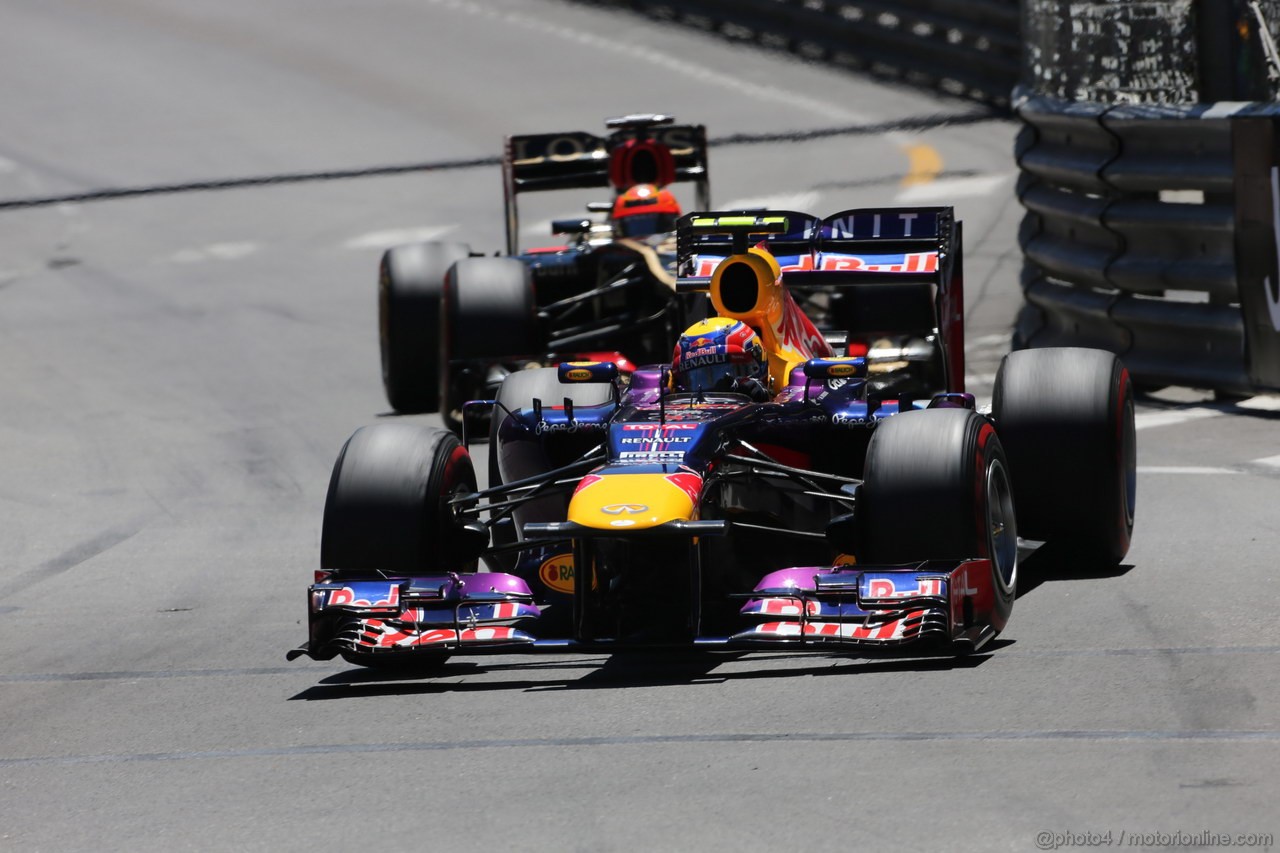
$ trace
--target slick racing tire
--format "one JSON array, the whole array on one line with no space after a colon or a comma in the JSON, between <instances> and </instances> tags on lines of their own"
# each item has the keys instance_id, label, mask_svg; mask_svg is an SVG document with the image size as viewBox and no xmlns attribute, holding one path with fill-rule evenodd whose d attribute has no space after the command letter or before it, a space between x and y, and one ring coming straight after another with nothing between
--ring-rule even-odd
<instances>
[{"instance_id":1,"label":"slick racing tire","mask_svg":"<svg viewBox=\"0 0 1280 853\"><path fill-rule=\"evenodd\" d=\"M441 414L448 427L457 431L461 429L461 406L467 399L484 395L490 365L512 358L539 354L537 309L531 275L528 266L516 259L500 257L465 258L452 267L445 279L443 304L445 321L440 341Z\"/></svg>"},{"instance_id":2,"label":"slick racing tire","mask_svg":"<svg viewBox=\"0 0 1280 853\"><path fill-rule=\"evenodd\" d=\"M502 447L499 437L500 428L508 413L523 408L530 408L534 399L540 399L546 406L562 406L565 398L569 398L576 408L602 405L611 401L612 391L610 385L563 383L559 381L557 368L534 368L514 372L505 377L498 391L489 430L489 487L496 487L506 482L543 474L554 466L541 455L532 455L533 448L521 448L500 464ZM559 521L564 520L565 501L563 496L554 495L528 502L516 512L513 524L496 525L493 529L495 545L511 544L517 540L514 523ZM503 463L510 474L505 481L502 475Z\"/></svg>"},{"instance_id":3,"label":"slick racing tire","mask_svg":"<svg viewBox=\"0 0 1280 853\"><path fill-rule=\"evenodd\" d=\"M470 456L452 433L415 424L388 422L359 428L346 442L334 466L324 510L321 547L321 567L344 576L378 576L382 573L405 575L475 570L475 560L466 556L461 534L446 503L451 497L476 491L476 480Z\"/></svg>"},{"instance_id":4,"label":"slick racing tire","mask_svg":"<svg viewBox=\"0 0 1280 853\"><path fill-rule=\"evenodd\" d=\"M967 409L930 409L904 412L887 419L876 428L868 448L864 481L857 500L859 564L901 564L933 559L946 560L985 558L991 561L995 599L992 626L998 631L1004 629L1016 595L1017 567L1017 535L1013 494L1005 452L989 420Z\"/></svg>"},{"instance_id":5,"label":"slick racing tire","mask_svg":"<svg viewBox=\"0 0 1280 853\"><path fill-rule=\"evenodd\" d=\"M387 398L393 409L401 413L432 413L439 409L441 299L446 273L455 262L469 256L469 246L460 243L431 242L390 248L381 258L379 280L379 331L383 382Z\"/></svg>"},{"instance_id":6,"label":"slick racing tire","mask_svg":"<svg viewBox=\"0 0 1280 853\"><path fill-rule=\"evenodd\" d=\"M1018 511L1021 536L1047 542L1056 554L1110 566L1118 564L1128 552L1133 527L1136 492L1136 440L1132 381L1120 360L1108 351L1080 348L1044 348L1012 352L1001 362L994 388L992 415L1008 458Z\"/></svg>"}]
</instances>

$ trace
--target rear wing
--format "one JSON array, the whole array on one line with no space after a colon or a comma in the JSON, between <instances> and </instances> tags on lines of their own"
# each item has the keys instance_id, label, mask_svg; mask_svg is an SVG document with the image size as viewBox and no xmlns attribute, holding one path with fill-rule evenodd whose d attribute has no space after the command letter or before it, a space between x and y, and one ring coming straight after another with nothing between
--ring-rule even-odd
<instances>
[{"instance_id":1,"label":"rear wing","mask_svg":"<svg viewBox=\"0 0 1280 853\"><path fill-rule=\"evenodd\" d=\"M762 245L777 259L786 288L797 293L857 288L849 295L849 332L889 333L936 329L942 338L949 389L958 391L964 388L962 227L951 207L913 207L848 209L822 219L794 211L727 211L690 213L677 224L678 289L685 291L705 289L709 276L722 259L732 254L746 232L750 245ZM765 229L764 221L784 217L787 226ZM718 229L707 225L713 219L725 223ZM747 219L762 224L750 226Z\"/></svg>"},{"instance_id":2,"label":"rear wing","mask_svg":"<svg viewBox=\"0 0 1280 853\"><path fill-rule=\"evenodd\" d=\"M677 125L669 115L633 115L607 120L605 125L614 132L602 137L584 131L510 136L504 141L503 168L507 253L518 253L518 196L524 192L612 187L617 194L638 183L653 183L661 186L688 181L696 185L696 205L701 208L710 207L706 129L701 125Z\"/></svg>"},{"instance_id":3,"label":"rear wing","mask_svg":"<svg viewBox=\"0 0 1280 853\"><path fill-rule=\"evenodd\" d=\"M735 253L739 241L746 235L751 245L765 245L777 259L811 256L814 250L821 220L809 214L784 210L735 210L730 211L696 212L685 215L677 222L677 268L682 278L706 278L719 260ZM785 227L780 230L766 226L767 220L785 219ZM708 227L707 220L721 223L721 227ZM751 222L761 223L757 231Z\"/></svg>"}]
</instances>

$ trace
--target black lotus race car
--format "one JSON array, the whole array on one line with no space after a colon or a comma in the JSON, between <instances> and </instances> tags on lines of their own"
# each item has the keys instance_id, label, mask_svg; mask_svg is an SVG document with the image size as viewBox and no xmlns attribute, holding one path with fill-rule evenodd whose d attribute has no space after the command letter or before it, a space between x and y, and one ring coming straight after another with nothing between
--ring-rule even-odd
<instances>
[{"instance_id":1,"label":"black lotus race car","mask_svg":"<svg viewBox=\"0 0 1280 853\"><path fill-rule=\"evenodd\" d=\"M823 219L795 213L698 213L682 218L678 233L682 291L707 293L718 317L689 330L750 326L768 369L761 396L688 385L670 364L642 366L624 383L614 362L567 363L508 375L493 402L496 427L489 449L491 486L479 490L468 450L451 432L400 422L363 426L348 440L334 467L324 514L320 571L309 591L309 640L290 654L369 665L434 664L451 654L679 646L724 648L851 647L863 652L961 653L980 648L1005 627L1017 592L1018 536L1049 542L1079 560L1114 565L1128 549L1135 499L1135 438L1130 375L1110 352L1070 348L1013 352L1002 362L989 415L963 390L961 233L950 208L847 210ZM885 337L919 340L932 362L897 359L874 380L868 355L845 355L846 342ZM824 288L852 328L821 331L800 311L790 285ZM714 338L689 353L715 364Z\"/></svg>"},{"instance_id":2,"label":"black lotus race car","mask_svg":"<svg viewBox=\"0 0 1280 853\"><path fill-rule=\"evenodd\" d=\"M517 198L526 192L575 189L610 189L617 195L634 186L694 182L700 208L710 206L705 127L675 124L670 116L636 115L607 120L610 133L603 138L582 131L507 137L503 159L506 256L480 256L460 242L433 242L393 247L380 260L379 321L383 381L390 405L400 413L440 412L451 429L461 427L461 404L468 399L491 396L510 371L580 356L616 360L627 373L634 365L667 357L673 337L692 319L689 310L705 303L676 295L671 233L629 237L611 221L597 222L581 217L552 222L552 232L568 239L564 246L521 251ZM588 206L595 212L613 211L612 199Z\"/></svg>"}]
</instances>

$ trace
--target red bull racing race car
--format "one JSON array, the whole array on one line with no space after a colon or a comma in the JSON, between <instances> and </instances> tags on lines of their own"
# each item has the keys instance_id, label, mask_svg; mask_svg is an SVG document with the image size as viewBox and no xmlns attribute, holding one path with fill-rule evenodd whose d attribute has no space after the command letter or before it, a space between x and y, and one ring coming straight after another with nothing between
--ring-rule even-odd
<instances>
[{"instance_id":1,"label":"red bull racing race car","mask_svg":"<svg viewBox=\"0 0 1280 853\"><path fill-rule=\"evenodd\" d=\"M687 308L696 302L675 293L673 229L681 208L668 186L692 182L700 208L710 205L705 127L675 124L671 116L633 115L607 120L607 137L578 131L507 137L503 159L506 255L485 257L473 253L468 243L440 241L393 247L381 259L379 281L379 322L383 383L391 407L402 413L439 412L451 428L461 429L461 403L475 397L492 397L504 377L513 370L582 357L613 360L628 374L636 364L664 358L675 335L693 319ZM588 206L590 211L606 214L603 222L582 217L553 221L551 231L567 242L546 248L521 249L517 199L526 192L599 188L612 198Z\"/></svg>"},{"instance_id":2,"label":"red bull racing race car","mask_svg":"<svg viewBox=\"0 0 1280 853\"><path fill-rule=\"evenodd\" d=\"M1073 348L1020 351L1005 357L988 414L964 391L961 229L950 208L850 209L822 219L791 211L695 213L678 225L679 291L709 300L714 315L685 329L669 358L622 376L612 361L585 361L511 373L494 399L467 404L493 409L489 488L479 489L466 443L447 431L394 422L362 427L348 440L334 468L325 509L320 569L309 591L309 639L289 657L335 658L370 666L435 664L450 655L673 646L724 648L849 648L861 653L959 654L981 648L1006 627L1017 591L1019 536L1048 542L1078 560L1114 565L1128 550L1135 499L1135 441L1131 381L1112 353ZM799 306L793 288L824 297L823 316L845 320L844 328L820 328ZM909 351L877 357L868 341L910 341Z\"/></svg>"}]
</instances>

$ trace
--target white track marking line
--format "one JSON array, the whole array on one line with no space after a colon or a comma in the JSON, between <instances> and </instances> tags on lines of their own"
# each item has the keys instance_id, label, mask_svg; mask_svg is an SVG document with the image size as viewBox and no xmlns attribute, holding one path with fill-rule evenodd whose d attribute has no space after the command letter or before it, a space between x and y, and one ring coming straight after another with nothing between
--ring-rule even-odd
<instances>
[{"instance_id":1,"label":"white track marking line","mask_svg":"<svg viewBox=\"0 0 1280 853\"><path fill-rule=\"evenodd\" d=\"M1009 345L1013 336L1011 332L996 334L991 334L971 339L966 342L966 351Z\"/></svg>"},{"instance_id":2,"label":"white track marking line","mask_svg":"<svg viewBox=\"0 0 1280 853\"><path fill-rule=\"evenodd\" d=\"M251 242L213 243L204 249L210 257L222 260L232 260L252 254L258 250L258 245Z\"/></svg>"},{"instance_id":3,"label":"white track marking line","mask_svg":"<svg viewBox=\"0 0 1280 853\"><path fill-rule=\"evenodd\" d=\"M1206 466L1137 466L1137 473L1142 474L1204 475L1242 474L1239 470L1231 468Z\"/></svg>"},{"instance_id":4,"label":"white track marking line","mask_svg":"<svg viewBox=\"0 0 1280 853\"><path fill-rule=\"evenodd\" d=\"M1015 173L1009 172L991 175L983 175L954 178L942 178L906 187L896 194L895 202L901 204L914 204L941 199L950 199L985 196L990 195L1012 179Z\"/></svg>"},{"instance_id":5,"label":"white track marking line","mask_svg":"<svg viewBox=\"0 0 1280 853\"><path fill-rule=\"evenodd\" d=\"M203 247L181 249L170 255L167 260L174 263L198 263L210 260L233 260L251 255L261 249L258 244L250 242L227 242L211 244Z\"/></svg>"},{"instance_id":6,"label":"white track marking line","mask_svg":"<svg viewBox=\"0 0 1280 853\"><path fill-rule=\"evenodd\" d=\"M1251 464L1280 468L1280 455L1278 455L1252 460Z\"/></svg>"},{"instance_id":7,"label":"white track marking line","mask_svg":"<svg viewBox=\"0 0 1280 853\"><path fill-rule=\"evenodd\" d=\"M343 243L343 248L352 250L375 249L383 249L398 245L429 241L453 230L457 226L449 225L391 229L366 233L352 238Z\"/></svg>"},{"instance_id":8,"label":"white track marking line","mask_svg":"<svg viewBox=\"0 0 1280 853\"><path fill-rule=\"evenodd\" d=\"M1266 411L1280 411L1280 395L1260 395L1242 401L1236 404L1238 408Z\"/></svg>"},{"instance_id":9,"label":"white track marking line","mask_svg":"<svg viewBox=\"0 0 1280 853\"><path fill-rule=\"evenodd\" d=\"M1280 395L1258 395L1233 404L1213 407L1197 406L1163 411L1138 414L1135 418L1135 427L1139 429L1167 426L1206 418L1210 418L1232 413L1238 409L1258 411L1280 411Z\"/></svg>"},{"instance_id":10,"label":"white track marking line","mask_svg":"<svg viewBox=\"0 0 1280 853\"><path fill-rule=\"evenodd\" d=\"M1141 429L1168 426L1205 418L1217 417L1225 414L1223 410L1198 407L1184 409L1136 414L1135 419L1135 428Z\"/></svg>"}]
</instances>

